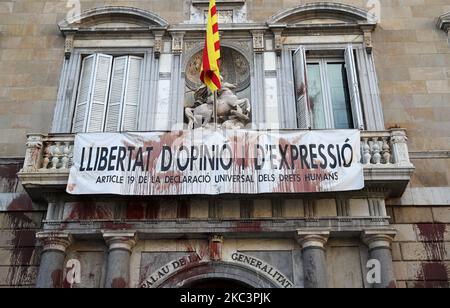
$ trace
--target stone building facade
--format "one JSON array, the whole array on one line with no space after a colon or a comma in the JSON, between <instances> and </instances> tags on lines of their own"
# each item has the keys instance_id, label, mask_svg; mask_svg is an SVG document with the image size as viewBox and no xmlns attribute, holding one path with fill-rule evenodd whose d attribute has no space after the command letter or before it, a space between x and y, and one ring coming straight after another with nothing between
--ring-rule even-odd
<instances>
[{"instance_id":1,"label":"stone building facade","mask_svg":"<svg viewBox=\"0 0 450 308\"><path fill-rule=\"evenodd\" d=\"M0 287L191 287L206 286L297 287L449 287L450 214L450 4L446 1L423 0L407 1L340 0L327 2L296 0L217 0L227 79L237 85L237 96L250 100L252 113L251 128L278 129L338 128L341 124L361 130L361 151L366 186L363 190L342 193L165 197L70 196L65 191L71 162L75 132L89 131L102 114L81 114L84 73L92 62L100 68L102 59L124 60L131 73L133 65L139 65L140 99L127 107L132 117L123 116L112 130L155 131L181 129L184 122L184 107L197 83L198 56L203 46L207 0L88 1L18 0L0 2ZM347 95L345 109L348 118L338 118L327 108L315 114L317 127L306 127L301 119L295 88L298 57L323 73L331 62L345 68L348 76L341 77ZM374 267L373 260L379 261L381 282L367 279ZM332 99L324 95L324 106L330 108ZM66 279L74 272L81 274L73 282Z\"/></svg>"}]
</instances>

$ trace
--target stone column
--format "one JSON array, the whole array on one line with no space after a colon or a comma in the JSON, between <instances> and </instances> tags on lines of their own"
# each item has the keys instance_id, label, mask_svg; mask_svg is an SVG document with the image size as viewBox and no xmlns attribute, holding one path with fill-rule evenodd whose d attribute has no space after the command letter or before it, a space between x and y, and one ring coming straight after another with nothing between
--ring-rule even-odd
<instances>
[{"instance_id":1,"label":"stone column","mask_svg":"<svg viewBox=\"0 0 450 308\"><path fill-rule=\"evenodd\" d=\"M107 270L105 284L105 288L129 288L130 270L130 259L132 250L136 243L136 231L104 231L103 236L108 246L109 250L107 265Z\"/></svg>"},{"instance_id":2,"label":"stone column","mask_svg":"<svg viewBox=\"0 0 450 308\"><path fill-rule=\"evenodd\" d=\"M327 288L326 262L325 257L325 245L329 236L329 231L298 231L297 238L298 242L302 248L302 255L304 274L304 288Z\"/></svg>"},{"instance_id":3,"label":"stone column","mask_svg":"<svg viewBox=\"0 0 450 308\"><path fill-rule=\"evenodd\" d=\"M376 260L379 262L380 270L379 274L381 279L380 283L372 283L373 288L395 288L396 284L393 267L392 257L391 244L397 232L388 230L386 231L376 231L364 231L363 236L363 240L369 249L369 260Z\"/></svg>"},{"instance_id":4,"label":"stone column","mask_svg":"<svg viewBox=\"0 0 450 308\"><path fill-rule=\"evenodd\" d=\"M40 240L43 244L43 251L41 257L39 270L36 285L37 288L61 288L63 283L64 262L66 257L66 251L72 241L71 236L65 232L58 232L44 231L36 234L36 238Z\"/></svg>"}]
</instances>

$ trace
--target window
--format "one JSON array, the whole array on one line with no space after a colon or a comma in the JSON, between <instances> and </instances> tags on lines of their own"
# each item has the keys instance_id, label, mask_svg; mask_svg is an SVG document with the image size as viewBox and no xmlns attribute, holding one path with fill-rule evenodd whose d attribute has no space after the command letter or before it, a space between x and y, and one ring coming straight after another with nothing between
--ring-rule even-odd
<instances>
[{"instance_id":1,"label":"window","mask_svg":"<svg viewBox=\"0 0 450 308\"><path fill-rule=\"evenodd\" d=\"M94 54L85 57L82 62L82 66L79 85L72 131L76 133L81 132L101 132L132 131L137 129L137 120L141 89L143 58L134 56L123 56L115 57L104 54Z\"/></svg>"},{"instance_id":2,"label":"window","mask_svg":"<svg viewBox=\"0 0 450 308\"><path fill-rule=\"evenodd\" d=\"M350 44L346 49L328 50L320 50L316 49L306 50L306 48L302 47L295 51L293 56L294 62L294 77L296 89L296 99L297 121L299 128L308 129L349 129L353 128L360 129L364 129L364 123L362 113L361 102L358 78L353 47Z\"/></svg>"}]
</instances>

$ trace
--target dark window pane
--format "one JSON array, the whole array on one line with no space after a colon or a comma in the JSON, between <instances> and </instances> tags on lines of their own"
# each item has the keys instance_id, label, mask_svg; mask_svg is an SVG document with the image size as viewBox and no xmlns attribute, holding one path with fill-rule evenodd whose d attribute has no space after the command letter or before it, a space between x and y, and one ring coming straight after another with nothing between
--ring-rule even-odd
<instances>
[{"instance_id":1,"label":"dark window pane","mask_svg":"<svg viewBox=\"0 0 450 308\"><path fill-rule=\"evenodd\" d=\"M339 129L344 129L353 128L353 124L351 112L351 108L348 84L345 66L344 63L328 63L327 66L328 80L330 88L331 100L333 113L334 123L334 128Z\"/></svg>"}]
</instances>

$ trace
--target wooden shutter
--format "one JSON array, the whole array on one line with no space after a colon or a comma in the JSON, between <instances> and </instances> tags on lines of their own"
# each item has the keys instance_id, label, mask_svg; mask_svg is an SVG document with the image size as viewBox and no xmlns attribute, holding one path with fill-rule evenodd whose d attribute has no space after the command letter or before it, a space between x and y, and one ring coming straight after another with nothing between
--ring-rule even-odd
<instances>
[{"instance_id":1,"label":"wooden shutter","mask_svg":"<svg viewBox=\"0 0 450 308\"><path fill-rule=\"evenodd\" d=\"M140 101L142 68L143 59L138 57L130 56L125 56L114 59L114 63L113 67L110 93L108 103L108 109L105 128L105 131L111 132L124 131L133 131L137 129L137 116L139 101Z\"/></svg>"},{"instance_id":2,"label":"wooden shutter","mask_svg":"<svg viewBox=\"0 0 450 308\"><path fill-rule=\"evenodd\" d=\"M350 43L345 51L345 58L347 77L349 88L353 120L355 129L364 129L364 120L362 110L360 91L356 66L353 47Z\"/></svg>"},{"instance_id":3,"label":"wooden shutter","mask_svg":"<svg viewBox=\"0 0 450 308\"><path fill-rule=\"evenodd\" d=\"M96 63L96 55L91 55L84 58L82 62L82 67L79 84L78 94L75 112L73 123L73 132L76 133L84 132L86 130L86 126L88 115L90 103L92 85L93 83L95 63Z\"/></svg>"},{"instance_id":4,"label":"wooden shutter","mask_svg":"<svg viewBox=\"0 0 450 308\"><path fill-rule=\"evenodd\" d=\"M126 90L123 107L122 125L121 129L124 131L135 131L137 127L138 108L140 99L141 89L142 69L143 59L138 57L130 56L128 60L128 68Z\"/></svg>"},{"instance_id":5,"label":"wooden shutter","mask_svg":"<svg viewBox=\"0 0 450 308\"><path fill-rule=\"evenodd\" d=\"M108 55L100 54L96 54L97 58L94 77L92 88L90 111L89 113L87 127L86 132L102 132L104 128L106 110L110 81L112 63L113 57Z\"/></svg>"},{"instance_id":6,"label":"wooden shutter","mask_svg":"<svg viewBox=\"0 0 450 308\"><path fill-rule=\"evenodd\" d=\"M307 78L306 53L304 47L301 47L295 51L293 56L294 74L294 80L296 100L296 104L297 116L298 127L302 129L311 129L311 117L310 110L308 93L307 88Z\"/></svg>"},{"instance_id":7,"label":"wooden shutter","mask_svg":"<svg viewBox=\"0 0 450 308\"><path fill-rule=\"evenodd\" d=\"M123 99L125 95L126 82L126 78L128 67L128 57L127 56L114 59L113 67L112 72L110 93L108 102L107 115L105 129L106 132L116 132L121 130L121 121L122 113Z\"/></svg>"}]
</instances>

